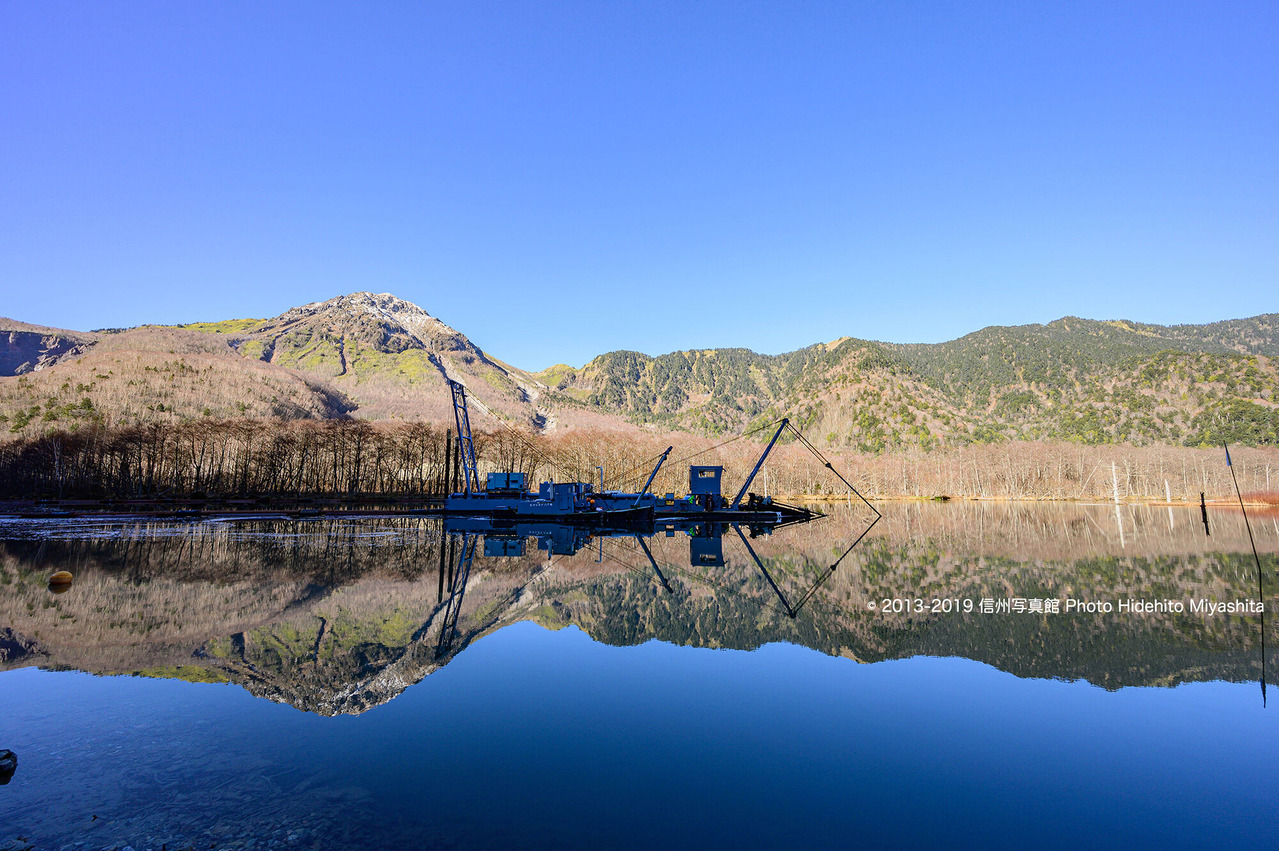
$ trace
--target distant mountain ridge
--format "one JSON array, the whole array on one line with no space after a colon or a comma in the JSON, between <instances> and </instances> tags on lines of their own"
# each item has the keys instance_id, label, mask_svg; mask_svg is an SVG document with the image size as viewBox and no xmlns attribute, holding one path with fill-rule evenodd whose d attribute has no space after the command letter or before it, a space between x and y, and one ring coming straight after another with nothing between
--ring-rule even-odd
<instances>
[{"instance_id":1,"label":"distant mountain ridge","mask_svg":"<svg viewBox=\"0 0 1279 851\"><path fill-rule=\"evenodd\" d=\"M991 326L952 341L935 344L886 344L918 372L951 392L972 393L1021 381L1050 382L1067 378L1072 372L1107 366L1117 366L1164 351L1224 355L1279 356L1279 313L1238 320L1231 320L1203 325L1162 326L1119 321L1101 321L1066 317L1044 325Z\"/></svg>"},{"instance_id":2,"label":"distant mountain ridge","mask_svg":"<svg viewBox=\"0 0 1279 851\"><path fill-rule=\"evenodd\" d=\"M391 295L360 292L293 308L276 317L80 333L0 321L7 345L0 354L0 427L14 434L97 418L118 423L201 417L266 416L449 420L452 414L445 377L463 381L482 415L544 431L583 426L672 428L712 434L735 433L787 414L824 445L874 452L1013 439L1057 439L1096 443L1279 442L1279 313L1199 325L1168 326L1066 317L1044 325L994 326L939 344L898 344L846 338L774 356L739 348L692 350L653 356L625 350L601 354L580 368L560 365L534 373L509 365L474 345L466 336L416 305Z\"/></svg>"},{"instance_id":3,"label":"distant mountain ridge","mask_svg":"<svg viewBox=\"0 0 1279 851\"><path fill-rule=\"evenodd\" d=\"M637 421L710 432L733 432L786 414L830 445L877 451L915 445L928 449L942 444L1009 439L1062 439L1089 442L1216 442L1275 443L1279 430L1275 353L1279 351L1279 313L1206 325L1161 326L1067 318L1045 325L993 327L941 344L894 344L848 338L770 357L742 349L693 350L652 357L634 352L612 352L595 358L579 370L561 366L538 374L558 391L591 405L621 411Z\"/></svg>"}]
</instances>

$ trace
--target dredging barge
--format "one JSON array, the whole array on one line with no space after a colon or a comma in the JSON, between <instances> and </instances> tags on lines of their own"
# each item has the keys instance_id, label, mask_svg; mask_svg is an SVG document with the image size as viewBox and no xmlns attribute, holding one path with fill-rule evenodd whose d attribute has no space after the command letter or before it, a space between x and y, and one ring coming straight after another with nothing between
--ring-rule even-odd
<instances>
[{"instance_id":1,"label":"dredging barge","mask_svg":"<svg viewBox=\"0 0 1279 851\"><path fill-rule=\"evenodd\" d=\"M539 520L617 528L628 528L664 520L702 522L785 524L810 520L822 516L820 512L749 493L750 487L789 422L784 418L737 494L730 500L721 493L723 466L689 465L689 493L679 498L674 493L654 494L648 490L672 450L669 446L658 459L639 493L600 489L588 482L541 482L536 491L528 490L523 472L487 473L484 489L480 487L465 390L461 383L450 380L457 433L457 458L463 486L460 492L452 493L444 500L443 511L445 515L531 521Z\"/></svg>"}]
</instances>

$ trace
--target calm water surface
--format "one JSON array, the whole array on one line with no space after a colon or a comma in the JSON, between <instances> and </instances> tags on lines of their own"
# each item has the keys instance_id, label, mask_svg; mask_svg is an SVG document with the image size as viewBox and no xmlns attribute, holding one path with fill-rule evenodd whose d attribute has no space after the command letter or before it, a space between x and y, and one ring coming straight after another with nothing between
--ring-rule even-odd
<instances>
[{"instance_id":1,"label":"calm water surface","mask_svg":"<svg viewBox=\"0 0 1279 851\"><path fill-rule=\"evenodd\" d=\"M0 748L16 752L18 768L0 791L0 848L237 848L1062 847L1275 848L1279 843L1277 707L1263 708L1260 617L1190 611L1191 601L1257 601L1257 574L1239 512L1213 512L1208 537L1195 511L1110 505L891 505L863 543L839 560L868 520L851 510L770 535L709 537L701 530L587 540L524 536L447 534L431 520L158 522L0 521ZM1272 601L1279 533L1275 516L1252 516ZM1118 612L1122 600L1181 602L1185 611ZM53 596L44 581L62 567L77 574L71 591ZM1113 612L1065 611L1069 600L1112 605Z\"/></svg>"}]
</instances>

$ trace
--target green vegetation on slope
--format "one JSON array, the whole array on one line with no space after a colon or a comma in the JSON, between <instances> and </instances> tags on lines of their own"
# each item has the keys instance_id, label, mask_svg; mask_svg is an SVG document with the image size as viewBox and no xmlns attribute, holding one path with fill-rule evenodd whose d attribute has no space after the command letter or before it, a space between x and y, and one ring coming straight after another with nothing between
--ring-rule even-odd
<instances>
[{"instance_id":1,"label":"green vegetation on slope","mask_svg":"<svg viewBox=\"0 0 1279 851\"><path fill-rule=\"evenodd\" d=\"M787 415L811 437L833 446L873 452L1016 440L1063 440L1091 444L1113 443L1210 445L1224 440L1251 445L1275 445L1279 374L1272 356L1279 348L1275 315L1202 326L1159 326L1065 318L1044 326L992 327L943 344L896 345L849 339L771 357L742 349L697 350L652 357L629 351L601 355L579 370L557 371L559 391L601 409L621 412L635 421L715 434L742 430Z\"/></svg>"}]
</instances>

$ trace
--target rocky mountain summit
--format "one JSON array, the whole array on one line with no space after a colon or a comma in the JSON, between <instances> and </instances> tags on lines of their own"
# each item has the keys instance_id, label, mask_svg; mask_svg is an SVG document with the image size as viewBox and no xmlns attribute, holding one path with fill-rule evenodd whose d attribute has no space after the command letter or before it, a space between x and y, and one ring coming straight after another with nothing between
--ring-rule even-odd
<instances>
[{"instance_id":1,"label":"rocky mountain summit","mask_svg":"<svg viewBox=\"0 0 1279 851\"><path fill-rule=\"evenodd\" d=\"M446 354L468 362L485 358L484 354L463 335L416 305L389 294L360 292L293 308L278 316L230 337L232 346L243 353L268 361L330 373L332 378L342 376L356 368L354 361L359 353L391 355L417 350L435 355ZM352 351L348 361L348 346Z\"/></svg>"},{"instance_id":2,"label":"rocky mountain summit","mask_svg":"<svg viewBox=\"0 0 1279 851\"><path fill-rule=\"evenodd\" d=\"M413 348L426 348L433 351L459 351L478 356L482 354L466 337L417 305L386 293L358 292L321 302L316 302L291 309L266 323L258 335L306 326L337 330L349 329L383 352L394 353Z\"/></svg>"}]
</instances>

